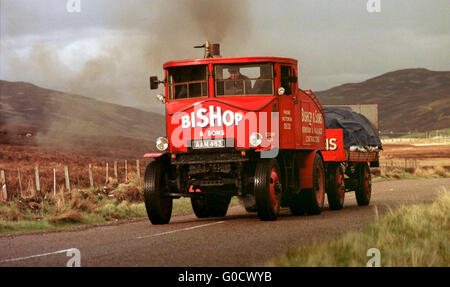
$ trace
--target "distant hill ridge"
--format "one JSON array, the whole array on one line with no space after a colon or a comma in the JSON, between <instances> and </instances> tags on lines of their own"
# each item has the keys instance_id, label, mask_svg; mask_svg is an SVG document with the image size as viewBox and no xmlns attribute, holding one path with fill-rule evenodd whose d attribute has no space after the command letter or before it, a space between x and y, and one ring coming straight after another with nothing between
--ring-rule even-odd
<instances>
[{"instance_id":1,"label":"distant hill ridge","mask_svg":"<svg viewBox=\"0 0 450 287\"><path fill-rule=\"evenodd\" d=\"M406 69L386 73L359 83L352 83L344 84L324 91L316 92L322 104L332 104L379 103L380 130L384 133L391 131L400 132L427 131L448 128L450 127L450 71L432 71L421 68L415 69Z\"/></svg>"}]
</instances>

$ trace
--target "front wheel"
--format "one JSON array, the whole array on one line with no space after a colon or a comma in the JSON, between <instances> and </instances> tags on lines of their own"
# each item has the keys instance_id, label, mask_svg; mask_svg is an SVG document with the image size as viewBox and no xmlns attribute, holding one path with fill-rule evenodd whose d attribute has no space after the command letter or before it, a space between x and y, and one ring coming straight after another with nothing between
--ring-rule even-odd
<instances>
[{"instance_id":1,"label":"front wheel","mask_svg":"<svg viewBox=\"0 0 450 287\"><path fill-rule=\"evenodd\" d=\"M280 210L281 196L282 189L281 178L282 178L278 164L275 159L260 159L256 166L254 181L254 191L256 202L256 207L259 218L264 221L276 220Z\"/></svg>"},{"instance_id":2,"label":"front wheel","mask_svg":"<svg viewBox=\"0 0 450 287\"><path fill-rule=\"evenodd\" d=\"M173 199L169 197L164 197L164 193L168 193L168 189L165 170L164 163L159 161L154 161L147 166L144 179L144 197L147 213L150 221L154 224L166 224L170 221L172 210Z\"/></svg>"}]
</instances>

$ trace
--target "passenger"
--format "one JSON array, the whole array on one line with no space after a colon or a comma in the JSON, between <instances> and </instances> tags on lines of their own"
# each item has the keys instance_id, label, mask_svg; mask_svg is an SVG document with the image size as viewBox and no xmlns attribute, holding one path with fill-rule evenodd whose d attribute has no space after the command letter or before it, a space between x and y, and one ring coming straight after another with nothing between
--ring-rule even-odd
<instances>
[{"instance_id":1,"label":"passenger","mask_svg":"<svg viewBox=\"0 0 450 287\"><path fill-rule=\"evenodd\" d=\"M260 77L257 79L255 84L253 88L253 93L256 94L271 94L273 93L272 82L272 73L271 66L267 65L264 65L260 67Z\"/></svg>"}]
</instances>

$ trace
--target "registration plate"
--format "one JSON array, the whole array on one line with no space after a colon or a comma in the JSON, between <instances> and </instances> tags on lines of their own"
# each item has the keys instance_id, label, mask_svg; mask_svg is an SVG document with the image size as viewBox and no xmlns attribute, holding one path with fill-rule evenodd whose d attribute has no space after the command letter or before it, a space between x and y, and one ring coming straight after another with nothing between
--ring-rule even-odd
<instances>
[{"instance_id":1,"label":"registration plate","mask_svg":"<svg viewBox=\"0 0 450 287\"><path fill-rule=\"evenodd\" d=\"M192 148L195 149L217 148L224 148L225 146L225 139L205 139L203 140L194 140L192 143Z\"/></svg>"}]
</instances>

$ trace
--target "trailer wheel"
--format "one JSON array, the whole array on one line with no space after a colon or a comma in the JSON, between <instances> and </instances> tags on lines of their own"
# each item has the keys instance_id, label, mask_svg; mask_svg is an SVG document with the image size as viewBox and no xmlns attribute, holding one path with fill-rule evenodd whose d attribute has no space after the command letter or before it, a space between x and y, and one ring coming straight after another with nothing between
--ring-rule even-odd
<instances>
[{"instance_id":1,"label":"trailer wheel","mask_svg":"<svg viewBox=\"0 0 450 287\"><path fill-rule=\"evenodd\" d=\"M281 174L277 161L274 159L261 159L257 162L254 179L254 191L256 202L256 207L259 218L264 221L276 220L279 213L281 202L281 191L282 193Z\"/></svg>"},{"instance_id":2,"label":"trailer wheel","mask_svg":"<svg viewBox=\"0 0 450 287\"><path fill-rule=\"evenodd\" d=\"M355 191L356 198L358 205L368 205L370 201L371 197L371 176L370 169L368 163L364 163L360 165L359 164L358 175L358 185Z\"/></svg>"},{"instance_id":3,"label":"trailer wheel","mask_svg":"<svg viewBox=\"0 0 450 287\"><path fill-rule=\"evenodd\" d=\"M191 197L191 204L194 212L198 219L199 218L206 218L210 216L209 212L208 211L206 198L203 196L197 196L195 197Z\"/></svg>"},{"instance_id":4,"label":"trailer wheel","mask_svg":"<svg viewBox=\"0 0 450 287\"><path fill-rule=\"evenodd\" d=\"M342 167L339 165L330 165L327 171L328 181L326 187L327 196L330 209L335 210L339 210L343 208L345 196L344 173Z\"/></svg>"},{"instance_id":5,"label":"trailer wheel","mask_svg":"<svg viewBox=\"0 0 450 287\"><path fill-rule=\"evenodd\" d=\"M154 224L165 224L169 223L171 216L173 199L168 197L164 199L163 194L168 192L168 188L166 180L166 175L164 165L164 163L159 161L155 161L150 163L147 167L145 172L144 183L144 196L145 204L148 216L150 221Z\"/></svg>"}]
</instances>

